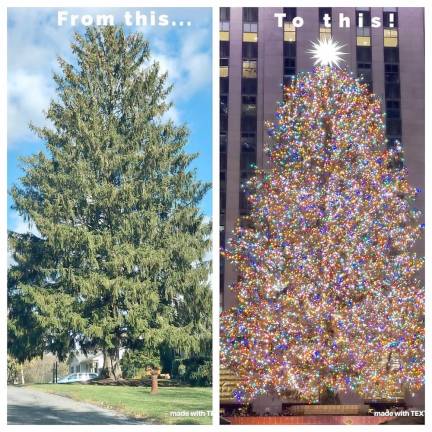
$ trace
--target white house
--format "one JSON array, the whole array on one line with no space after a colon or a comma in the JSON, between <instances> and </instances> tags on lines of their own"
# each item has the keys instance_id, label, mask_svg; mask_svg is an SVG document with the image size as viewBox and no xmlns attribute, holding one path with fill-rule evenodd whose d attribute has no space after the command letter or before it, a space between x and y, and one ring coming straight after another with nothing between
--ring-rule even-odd
<instances>
[{"instance_id":1,"label":"white house","mask_svg":"<svg viewBox=\"0 0 432 432\"><path fill-rule=\"evenodd\" d=\"M69 370L69 374L76 373L97 373L99 374L103 367L104 357L102 351L98 351L94 353L85 355L85 354L79 351L76 353L71 353L68 358ZM125 350L123 347L120 351L120 359L123 357Z\"/></svg>"}]
</instances>

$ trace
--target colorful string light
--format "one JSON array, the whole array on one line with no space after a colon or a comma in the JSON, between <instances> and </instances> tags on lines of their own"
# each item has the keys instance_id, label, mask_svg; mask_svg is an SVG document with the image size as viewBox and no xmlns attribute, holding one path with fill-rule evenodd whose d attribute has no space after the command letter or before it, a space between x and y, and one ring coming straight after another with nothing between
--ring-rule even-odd
<instances>
[{"instance_id":1,"label":"colorful string light","mask_svg":"<svg viewBox=\"0 0 432 432\"><path fill-rule=\"evenodd\" d=\"M242 382L233 394L240 400L249 400L263 394L291 395L315 403L324 389L339 392L351 390L366 398L386 398L398 395L404 390L415 391L424 384L424 290L417 276L424 262L411 250L424 229L419 223L419 211L412 208L417 191L408 184L406 168L395 169L395 162L400 155L400 148L386 148L385 130L380 100L346 70L321 65L311 73L299 74L290 86L284 88L284 100L279 103L274 124L268 125L271 139L266 148L270 163L268 169L256 169L254 177L246 183L251 211L249 216L238 222L224 256L239 269L239 281L232 286L239 304L221 313L221 365L236 372Z\"/></svg>"}]
</instances>

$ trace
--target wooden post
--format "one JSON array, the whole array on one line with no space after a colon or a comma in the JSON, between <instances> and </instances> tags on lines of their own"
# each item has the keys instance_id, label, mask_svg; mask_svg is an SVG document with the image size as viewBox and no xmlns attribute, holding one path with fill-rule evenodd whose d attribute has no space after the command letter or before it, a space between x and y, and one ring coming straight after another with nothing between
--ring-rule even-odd
<instances>
[{"instance_id":1,"label":"wooden post","mask_svg":"<svg viewBox=\"0 0 432 432\"><path fill-rule=\"evenodd\" d=\"M157 394L158 392L158 377L160 370L151 369L151 390L150 394Z\"/></svg>"}]
</instances>

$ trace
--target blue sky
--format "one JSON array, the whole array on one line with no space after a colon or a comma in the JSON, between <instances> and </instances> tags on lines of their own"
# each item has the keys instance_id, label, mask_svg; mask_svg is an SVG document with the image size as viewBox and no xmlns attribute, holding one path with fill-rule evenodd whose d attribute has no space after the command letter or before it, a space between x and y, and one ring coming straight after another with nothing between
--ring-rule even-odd
<instances>
[{"instance_id":1,"label":"blue sky","mask_svg":"<svg viewBox=\"0 0 432 432\"><path fill-rule=\"evenodd\" d=\"M200 180L211 181L212 166L211 159L212 125L211 38L211 8L60 8L72 14L113 14L117 23L122 24L124 12L129 11L134 14L137 10L150 17L150 11L155 11L156 16L163 14L169 15L169 22L190 21L190 26L164 26L126 27L126 31L142 31L149 42L152 55L160 64L163 71L168 71L168 81L175 85L170 99L176 104L167 115L177 123L186 123L191 132L186 151L201 153L192 166L197 169L197 175ZM73 32L86 30L83 26L57 25L57 8L8 8L8 189L23 175L18 158L43 150L44 144L27 128L30 121L37 125L47 124L42 111L47 109L51 98L55 97L55 90L51 74L58 69L56 61L57 55L72 61L70 46ZM10 207L13 201L8 196L8 228L22 233L30 228ZM211 193L208 193L202 203L203 214L211 217Z\"/></svg>"}]
</instances>

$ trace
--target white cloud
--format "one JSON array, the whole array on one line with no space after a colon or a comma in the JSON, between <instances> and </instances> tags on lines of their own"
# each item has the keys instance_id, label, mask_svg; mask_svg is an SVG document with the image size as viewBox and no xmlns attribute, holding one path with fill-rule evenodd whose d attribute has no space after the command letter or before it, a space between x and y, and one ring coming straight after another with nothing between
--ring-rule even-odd
<instances>
[{"instance_id":1,"label":"white cloud","mask_svg":"<svg viewBox=\"0 0 432 432\"><path fill-rule=\"evenodd\" d=\"M52 72L57 69L57 55L65 56L69 51L70 32L65 31L58 28L55 21L55 14L47 14L45 9L30 8L21 10L11 9L9 13L8 48L8 145L13 147L19 144L19 140L27 140L35 135L27 128L30 121L39 126L47 123L42 112L48 108L50 99L54 94L54 84L52 80Z\"/></svg>"},{"instance_id":2,"label":"white cloud","mask_svg":"<svg viewBox=\"0 0 432 432\"><path fill-rule=\"evenodd\" d=\"M50 98L54 96L54 90L44 75L39 73L33 73L22 70L18 70L8 79L8 139L9 143L13 143L20 139L24 139L35 135L30 131L28 126L31 121L39 126L47 124L43 114L43 110L47 110Z\"/></svg>"},{"instance_id":3,"label":"white cloud","mask_svg":"<svg viewBox=\"0 0 432 432\"><path fill-rule=\"evenodd\" d=\"M205 29L194 29L194 31L187 34L180 40L181 45L179 50L175 53L171 52L164 42L159 40L153 44L153 57L159 62L162 72L168 72L168 79L174 86L171 98L175 103L178 100L183 101L187 101L199 91L210 85L212 72L211 63L211 53L205 50L204 44L210 36L209 30Z\"/></svg>"}]
</instances>

